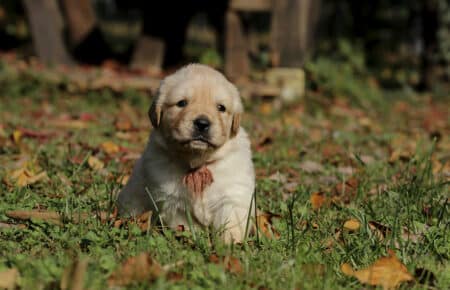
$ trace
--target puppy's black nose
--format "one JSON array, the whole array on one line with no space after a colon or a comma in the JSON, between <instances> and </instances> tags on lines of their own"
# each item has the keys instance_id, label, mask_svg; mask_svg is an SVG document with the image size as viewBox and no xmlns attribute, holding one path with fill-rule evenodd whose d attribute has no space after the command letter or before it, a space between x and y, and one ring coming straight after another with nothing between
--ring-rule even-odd
<instances>
[{"instance_id":1,"label":"puppy's black nose","mask_svg":"<svg viewBox=\"0 0 450 290\"><path fill-rule=\"evenodd\" d=\"M205 133L209 130L210 124L210 123L209 119L203 116L201 116L197 118L193 121L195 127L197 131L201 133Z\"/></svg>"}]
</instances>

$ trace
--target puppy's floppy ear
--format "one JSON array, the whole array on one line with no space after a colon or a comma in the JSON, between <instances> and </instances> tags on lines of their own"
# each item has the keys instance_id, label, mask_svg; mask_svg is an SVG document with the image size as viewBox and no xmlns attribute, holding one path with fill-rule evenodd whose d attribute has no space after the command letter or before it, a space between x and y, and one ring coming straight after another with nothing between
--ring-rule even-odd
<instances>
[{"instance_id":1,"label":"puppy's floppy ear","mask_svg":"<svg viewBox=\"0 0 450 290\"><path fill-rule=\"evenodd\" d=\"M232 138L236 136L238 134L240 126L241 113L237 113L233 114L230 137Z\"/></svg>"},{"instance_id":2,"label":"puppy's floppy ear","mask_svg":"<svg viewBox=\"0 0 450 290\"><path fill-rule=\"evenodd\" d=\"M168 87L167 80L171 77L168 77L162 81L154 98L150 108L148 112L148 115L152 124L154 128L158 127L160 123L162 111L162 104L164 103L165 97L167 93Z\"/></svg>"},{"instance_id":3,"label":"puppy's floppy ear","mask_svg":"<svg viewBox=\"0 0 450 290\"><path fill-rule=\"evenodd\" d=\"M152 104L148 112L148 115L152 124L154 128L157 128L159 126L161 115L161 106L162 105L158 104L158 96L152 103Z\"/></svg>"}]
</instances>

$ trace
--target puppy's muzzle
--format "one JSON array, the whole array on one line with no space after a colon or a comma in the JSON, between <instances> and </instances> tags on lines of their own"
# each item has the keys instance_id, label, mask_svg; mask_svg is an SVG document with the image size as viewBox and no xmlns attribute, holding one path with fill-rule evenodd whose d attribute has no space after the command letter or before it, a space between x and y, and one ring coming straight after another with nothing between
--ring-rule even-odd
<instances>
[{"instance_id":1,"label":"puppy's muzzle","mask_svg":"<svg viewBox=\"0 0 450 290\"><path fill-rule=\"evenodd\" d=\"M198 117L193 121L195 132L196 133L202 135L208 134L211 123L209 119L205 116L204 117L203 115Z\"/></svg>"}]
</instances>

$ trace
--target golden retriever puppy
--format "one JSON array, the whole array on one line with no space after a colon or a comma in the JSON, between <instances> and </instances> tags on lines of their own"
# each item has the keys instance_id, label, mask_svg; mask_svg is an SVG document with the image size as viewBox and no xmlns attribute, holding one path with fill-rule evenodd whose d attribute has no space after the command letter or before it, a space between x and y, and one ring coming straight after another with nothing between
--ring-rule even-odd
<instances>
[{"instance_id":1,"label":"golden retriever puppy","mask_svg":"<svg viewBox=\"0 0 450 290\"><path fill-rule=\"evenodd\" d=\"M246 133L240 126L240 118L243 108L238 90L219 72L203 65L191 64L179 70L162 81L157 95L149 111L149 116L154 128L144 153L136 163L129 181L118 195L119 213L134 215L150 210L160 215L164 224L174 228L181 225L188 229L190 225L202 228L211 226L220 231L225 242L229 243L242 241L245 237L247 222L255 185L255 178L249 141Z\"/></svg>"}]
</instances>

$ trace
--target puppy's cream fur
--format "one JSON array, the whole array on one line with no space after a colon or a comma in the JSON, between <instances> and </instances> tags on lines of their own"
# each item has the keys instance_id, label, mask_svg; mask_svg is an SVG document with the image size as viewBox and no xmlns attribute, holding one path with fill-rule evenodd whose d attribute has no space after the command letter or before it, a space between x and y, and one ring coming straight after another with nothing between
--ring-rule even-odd
<instances>
[{"instance_id":1,"label":"puppy's cream fur","mask_svg":"<svg viewBox=\"0 0 450 290\"><path fill-rule=\"evenodd\" d=\"M154 128L144 153L136 163L129 181L119 194L118 201L120 213L135 215L148 210L159 213L165 225L175 228L180 225L189 228L188 215L196 227L207 227L212 226L218 230L223 230L222 236L226 242L240 242L245 236L248 217L255 184L255 179L249 142L246 132L238 125L243 108L237 89L223 75L207 66L193 64L185 67L163 80L149 113ZM213 183L206 187L201 197L193 195L183 183L183 178L191 171L206 165L212 174ZM194 126L193 121L200 116L208 118L211 122L207 141L193 139ZM177 105L180 100L185 100L188 105L181 107ZM226 111L218 110L218 105L224 106Z\"/></svg>"}]
</instances>

